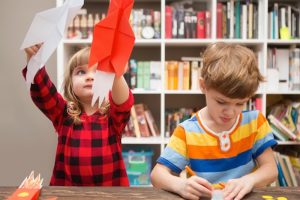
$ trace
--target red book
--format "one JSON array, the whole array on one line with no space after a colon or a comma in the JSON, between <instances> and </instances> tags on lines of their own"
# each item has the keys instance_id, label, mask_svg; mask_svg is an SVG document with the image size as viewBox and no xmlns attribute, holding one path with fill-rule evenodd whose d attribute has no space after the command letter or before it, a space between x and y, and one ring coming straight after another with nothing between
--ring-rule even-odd
<instances>
[{"instance_id":1,"label":"red book","mask_svg":"<svg viewBox=\"0 0 300 200\"><path fill-rule=\"evenodd\" d=\"M201 11L197 12L197 22L198 20L197 27L197 38L206 38L206 29L205 24L206 24L205 20L206 22L205 17L205 11Z\"/></svg>"},{"instance_id":2,"label":"red book","mask_svg":"<svg viewBox=\"0 0 300 200\"><path fill-rule=\"evenodd\" d=\"M165 11L166 11L165 14L165 38L172 38L172 12L173 8L170 6L166 6Z\"/></svg>"},{"instance_id":3,"label":"red book","mask_svg":"<svg viewBox=\"0 0 300 200\"><path fill-rule=\"evenodd\" d=\"M222 38L222 25L223 21L222 16L223 16L222 9L222 5L223 7L222 3L217 3L217 38Z\"/></svg>"},{"instance_id":4,"label":"red book","mask_svg":"<svg viewBox=\"0 0 300 200\"><path fill-rule=\"evenodd\" d=\"M255 104L256 110L260 110L262 113L262 98L261 97L257 97L256 99L255 97Z\"/></svg>"}]
</instances>

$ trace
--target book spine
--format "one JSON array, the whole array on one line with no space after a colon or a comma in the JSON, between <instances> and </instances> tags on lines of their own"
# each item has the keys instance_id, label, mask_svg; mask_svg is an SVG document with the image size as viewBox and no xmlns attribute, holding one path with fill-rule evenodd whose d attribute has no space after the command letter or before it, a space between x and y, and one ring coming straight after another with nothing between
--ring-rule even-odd
<instances>
[{"instance_id":1,"label":"book spine","mask_svg":"<svg viewBox=\"0 0 300 200\"><path fill-rule=\"evenodd\" d=\"M217 38L222 38L222 25L223 21L222 18L223 17L222 10L222 3L217 3Z\"/></svg>"},{"instance_id":2,"label":"book spine","mask_svg":"<svg viewBox=\"0 0 300 200\"><path fill-rule=\"evenodd\" d=\"M206 29L205 24L206 24L205 15L205 11L199 11L201 12L197 12L197 21L198 19L197 28L197 38L206 38L206 31L205 27Z\"/></svg>"},{"instance_id":3,"label":"book spine","mask_svg":"<svg viewBox=\"0 0 300 200\"><path fill-rule=\"evenodd\" d=\"M239 0L236 2L235 9L235 38L239 39L240 37L241 39L240 28L241 30L240 26L240 22L241 10L240 0Z\"/></svg>"},{"instance_id":4,"label":"book spine","mask_svg":"<svg viewBox=\"0 0 300 200\"><path fill-rule=\"evenodd\" d=\"M165 38L172 38L172 18L173 12L172 14L173 8L170 6L166 6L165 11L166 9L165 18Z\"/></svg>"}]
</instances>

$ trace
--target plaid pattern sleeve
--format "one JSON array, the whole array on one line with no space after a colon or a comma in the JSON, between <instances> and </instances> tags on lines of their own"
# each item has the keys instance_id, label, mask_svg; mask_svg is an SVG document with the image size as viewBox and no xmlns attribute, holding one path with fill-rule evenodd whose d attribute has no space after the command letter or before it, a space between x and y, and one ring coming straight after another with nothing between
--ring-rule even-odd
<instances>
[{"instance_id":1,"label":"plaid pattern sleeve","mask_svg":"<svg viewBox=\"0 0 300 200\"><path fill-rule=\"evenodd\" d=\"M44 67L39 70L34 79L34 84L31 85L30 91L31 97L36 106L51 120L56 130L57 130L58 126L62 119L63 113L66 106L66 103L62 96L58 93L55 86L50 79L45 69L45 67ZM22 72L25 79L27 71L27 67L25 67Z\"/></svg>"},{"instance_id":2,"label":"plaid pattern sleeve","mask_svg":"<svg viewBox=\"0 0 300 200\"><path fill-rule=\"evenodd\" d=\"M129 96L127 100L125 102L120 105L116 105L113 101L111 92L109 93L110 109L110 119L109 121L110 127L115 134L116 132L118 141L122 141L121 140L122 133L125 127L129 120L130 116L130 110L134 103L134 98L132 93L130 89L129 90Z\"/></svg>"}]
</instances>

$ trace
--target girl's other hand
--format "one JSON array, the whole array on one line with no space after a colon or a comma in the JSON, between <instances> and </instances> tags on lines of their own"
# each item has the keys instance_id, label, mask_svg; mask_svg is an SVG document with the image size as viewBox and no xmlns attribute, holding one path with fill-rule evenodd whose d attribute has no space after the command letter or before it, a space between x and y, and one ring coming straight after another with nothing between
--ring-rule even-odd
<instances>
[{"instance_id":1,"label":"girl's other hand","mask_svg":"<svg viewBox=\"0 0 300 200\"><path fill-rule=\"evenodd\" d=\"M42 45L43 44L37 44L30 47L26 48L25 47L25 51L27 58L27 63L28 63L31 57L36 54Z\"/></svg>"}]
</instances>

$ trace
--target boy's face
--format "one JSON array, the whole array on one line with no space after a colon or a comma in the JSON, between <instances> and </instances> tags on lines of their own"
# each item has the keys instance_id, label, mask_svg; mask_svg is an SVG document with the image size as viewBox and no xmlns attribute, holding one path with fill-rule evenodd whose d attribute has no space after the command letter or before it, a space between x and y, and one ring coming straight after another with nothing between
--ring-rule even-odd
<instances>
[{"instance_id":1,"label":"boy's face","mask_svg":"<svg viewBox=\"0 0 300 200\"><path fill-rule=\"evenodd\" d=\"M240 99L235 99L229 98L223 95L219 92L213 89L208 89L204 87L201 87L203 93L205 94L208 114L209 117L211 122L213 122L213 125L219 128L226 130L230 129L234 124L236 121L237 116L241 113L243 109L245 104L249 99L250 98Z\"/></svg>"},{"instance_id":2,"label":"boy's face","mask_svg":"<svg viewBox=\"0 0 300 200\"><path fill-rule=\"evenodd\" d=\"M86 103L90 103L91 100L93 95L92 88L94 77L96 70L96 66L91 67L89 68L87 64L85 65L79 66L74 69L72 75L73 90L75 94L80 100L81 101Z\"/></svg>"}]
</instances>

